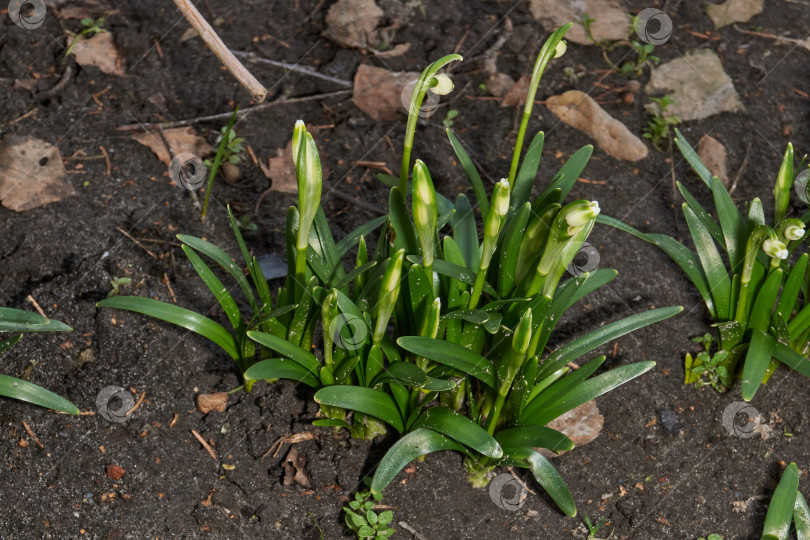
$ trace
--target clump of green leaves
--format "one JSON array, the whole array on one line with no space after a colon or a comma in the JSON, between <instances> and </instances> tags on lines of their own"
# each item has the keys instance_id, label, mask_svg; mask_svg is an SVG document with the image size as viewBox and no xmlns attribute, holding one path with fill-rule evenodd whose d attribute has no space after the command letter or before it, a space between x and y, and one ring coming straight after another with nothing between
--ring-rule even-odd
<instances>
[{"instance_id":1,"label":"clump of green leaves","mask_svg":"<svg viewBox=\"0 0 810 540\"><path fill-rule=\"evenodd\" d=\"M66 57L70 54L77 43L87 35L107 32L107 30L103 28L104 18L102 17L95 20L91 18L85 18L81 19L81 23L82 29L71 36L72 40L66 51L64 56Z\"/></svg>"},{"instance_id":2,"label":"clump of green leaves","mask_svg":"<svg viewBox=\"0 0 810 540\"><path fill-rule=\"evenodd\" d=\"M610 42L597 40L593 35L592 26L597 21L588 14L584 12L578 24L582 26L588 40L599 47L602 51L605 61L617 72L625 76L641 75L646 67L660 62L660 58L653 54L656 45L649 43L644 43L633 38L633 29L636 25L636 17L628 13L631 20L631 32L627 39ZM630 48L635 57L618 66L607 55L618 47Z\"/></svg>"},{"instance_id":3,"label":"clump of green leaves","mask_svg":"<svg viewBox=\"0 0 810 540\"><path fill-rule=\"evenodd\" d=\"M378 514L374 509L376 503L381 501L381 495L373 495L367 488L366 490L357 492L353 501L349 502L349 506L344 508L346 525L356 534L358 539L367 538L389 538L397 531L389 526L393 519L393 514L392 510L386 510ZM370 480L365 478L366 483L370 485Z\"/></svg>"},{"instance_id":4,"label":"clump of green leaves","mask_svg":"<svg viewBox=\"0 0 810 540\"><path fill-rule=\"evenodd\" d=\"M667 109L673 102L669 94L659 98L650 98L652 102L651 106L647 107L647 112L651 115L647 125L643 130L642 137L649 139L654 148L659 151L665 151L669 146L671 138L671 128L679 124L681 120L676 116L668 113Z\"/></svg>"},{"instance_id":5,"label":"clump of green leaves","mask_svg":"<svg viewBox=\"0 0 810 540\"><path fill-rule=\"evenodd\" d=\"M810 377L810 290L808 286L808 253L798 254L799 247L806 251L806 225L810 219L810 211L798 217L788 215L790 194L795 180L805 163L806 155L795 169L793 147L788 144L773 187L775 203L771 224L767 225L763 205L758 197L750 201L744 211L739 210L720 180L712 175L676 127L676 144L685 158L710 191L715 207L712 217L682 183L676 184L685 200L682 207L694 246L694 251L667 235L645 233L609 217L601 216L600 220L656 245L668 254L688 276L698 290L717 329L719 353L726 353L713 368L722 387L731 388L736 373L742 378L742 396L747 402L752 399L761 384L766 382L780 363Z\"/></svg>"},{"instance_id":6,"label":"clump of green leaves","mask_svg":"<svg viewBox=\"0 0 810 540\"><path fill-rule=\"evenodd\" d=\"M725 392L728 388L721 382L728 379L728 374L725 365L728 355L728 351L718 351L714 354L710 354L714 339L713 335L707 332L702 336L692 338L693 342L702 344L703 350L694 357L688 352L685 357L685 384L694 384L697 389L709 384L720 393Z\"/></svg>"},{"instance_id":7,"label":"clump of green leaves","mask_svg":"<svg viewBox=\"0 0 810 540\"><path fill-rule=\"evenodd\" d=\"M643 43L634 39L630 41L630 45L635 54L634 60L623 63L617 70L620 74L627 76L634 75L641 75L646 67L652 64L659 64L660 58L654 55L655 45L650 43Z\"/></svg>"},{"instance_id":8,"label":"clump of green leaves","mask_svg":"<svg viewBox=\"0 0 810 540\"><path fill-rule=\"evenodd\" d=\"M22 337L23 333L40 332L63 332L72 331L72 328L62 322L47 318L35 313L12 308L0 307L0 333L13 333L12 337L0 341L0 354L4 353L16 344ZM70 414L78 415L80 411L72 402L46 389L22 379L0 374L0 396L7 397L27 402L50 409Z\"/></svg>"}]
</instances>

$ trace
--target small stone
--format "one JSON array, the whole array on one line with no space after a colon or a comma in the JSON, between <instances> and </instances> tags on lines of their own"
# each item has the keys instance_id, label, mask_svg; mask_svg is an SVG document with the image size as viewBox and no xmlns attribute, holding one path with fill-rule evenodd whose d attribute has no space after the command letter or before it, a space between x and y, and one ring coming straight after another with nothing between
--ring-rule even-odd
<instances>
[{"instance_id":1,"label":"small stone","mask_svg":"<svg viewBox=\"0 0 810 540\"><path fill-rule=\"evenodd\" d=\"M346 47L364 48L373 44L375 30L384 13L375 3L374 0L338 0L329 8L325 20L327 30L323 33L326 37Z\"/></svg>"},{"instance_id":2,"label":"small stone","mask_svg":"<svg viewBox=\"0 0 810 540\"><path fill-rule=\"evenodd\" d=\"M727 153L723 144L718 140L705 133L698 143L697 150L698 155L713 176L718 177L724 186L729 187L729 180L727 174Z\"/></svg>"},{"instance_id":3,"label":"small stone","mask_svg":"<svg viewBox=\"0 0 810 540\"><path fill-rule=\"evenodd\" d=\"M221 169L223 176L225 180L231 183L235 183L240 179L241 173L239 167L232 163L226 162L221 165Z\"/></svg>"},{"instance_id":4,"label":"small stone","mask_svg":"<svg viewBox=\"0 0 810 540\"><path fill-rule=\"evenodd\" d=\"M116 481L120 480L125 474L125 470L121 466L114 464L108 464L106 467L106 475L110 478Z\"/></svg>"},{"instance_id":5,"label":"small stone","mask_svg":"<svg viewBox=\"0 0 810 540\"><path fill-rule=\"evenodd\" d=\"M197 405L198 409L201 413L206 414L213 410L220 412L226 412L228 395L227 392L216 392L218 393L206 394L199 394L197 397Z\"/></svg>"},{"instance_id":6,"label":"small stone","mask_svg":"<svg viewBox=\"0 0 810 540\"><path fill-rule=\"evenodd\" d=\"M680 427L680 423L678 418L674 412L670 410L666 409L661 410L657 411L661 420L661 424L666 432L673 436L677 434Z\"/></svg>"},{"instance_id":7,"label":"small stone","mask_svg":"<svg viewBox=\"0 0 810 540\"><path fill-rule=\"evenodd\" d=\"M92 349L89 348L82 351L79 355L77 362L77 366L81 368L84 364L95 362L95 355Z\"/></svg>"}]
</instances>

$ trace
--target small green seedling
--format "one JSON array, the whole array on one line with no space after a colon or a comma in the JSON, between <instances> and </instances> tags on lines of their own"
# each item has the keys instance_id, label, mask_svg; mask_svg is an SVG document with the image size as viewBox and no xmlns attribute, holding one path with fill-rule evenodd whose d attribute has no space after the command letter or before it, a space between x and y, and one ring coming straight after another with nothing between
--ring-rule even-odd
<instances>
[{"instance_id":1,"label":"small green seedling","mask_svg":"<svg viewBox=\"0 0 810 540\"><path fill-rule=\"evenodd\" d=\"M120 286L127 285L131 284L131 278L127 277L117 277L110 280L110 284L112 288L107 294L108 299L109 297L118 296L120 293Z\"/></svg>"},{"instance_id":2,"label":"small green seedling","mask_svg":"<svg viewBox=\"0 0 810 540\"><path fill-rule=\"evenodd\" d=\"M659 151L663 151L669 148L671 137L671 128L677 125L681 122L679 118L667 112L667 108L674 103L668 94L660 98L651 98L652 103L646 108L651 117L647 125L643 130L642 136L650 140L654 148Z\"/></svg>"},{"instance_id":3,"label":"small green seedling","mask_svg":"<svg viewBox=\"0 0 810 540\"><path fill-rule=\"evenodd\" d=\"M388 538L397 531L388 525L393 521L393 512L389 509L378 514L373 510L375 504L381 500L381 495L372 496L369 489L355 493L355 499L349 503L349 507L344 507L345 514L345 521L350 530L356 534L358 539L367 538ZM370 478L365 478L365 483L370 486Z\"/></svg>"},{"instance_id":4,"label":"small green seedling","mask_svg":"<svg viewBox=\"0 0 810 540\"><path fill-rule=\"evenodd\" d=\"M210 195L216 175L221 165L224 163L238 164L242 159L240 155L244 150L242 146L244 139L236 137L233 127L236 120L239 108L237 107L234 111L227 125L221 129L221 134L218 139L219 145L215 157L213 161L207 160L203 161L210 172L201 218L203 221L207 213Z\"/></svg>"},{"instance_id":5,"label":"small green seedling","mask_svg":"<svg viewBox=\"0 0 810 540\"><path fill-rule=\"evenodd\" d=\"M659 64L660 58L652 54L656 46L649 43L642 43L633 39L630 44L636 54L636 58L632 61L626 62L616 70L623 75L627 76L632 75L641 75L644 69L652 64Z\"/></svg>"},{"instance_id":6,"label":"small green seedling","mask_svg":"<svg viewBox=\"0 0 810 540\"><path fill-rule=\"evenodd\" d=\"M81 20L82 29L72 36L72 40L65 53L65 57L69 56L76 44L86 35L107 32L107 30L103 28L104 18L102 17L94 21L92 18L85 18Z\"/></svg>"},{"instance_id":7,"label":"small green seedling","mask_svg":"<svg viewBox=\"0 0 810 540\"><path fill-rule=\"evenodd\" d=\"M709 534L708 536L704 538L704 537L699 538L698 540L723 540L722 536L717 534Z\"/></svg>"},{"instance_id":8,"label":"small green seedling","mask_svg":"<svg viewBox=\"0 0 810 540\"><path fill-rule=\"evenodd\" d=\"M451 128L454 124L454 119L458 117L459 111L455 109L449 109L442 123L447 128Z\"/></svg>"},{"instance_id":9,"label":"small green seedling","mask_svg":"<svg viewBox=\"0 0 810 540\"><path fill-rule=\"evenodd\" d=\"M728 351L718 351L712 356L711 351L711 346L714 340L712 334L707 332L702 336L692 338L693 342L702 344L704 350L697 354L695 358L688 352L685 358L685 384L694 384L697 389L709 384L720 393L725 392L728 388L721 382L728 379L728 373L725 364L728 357Z\"/></svg>"},{"instance_id":10,"label":"small green seedling","mask_svg":"<svg viewBox=\"0 0 810 540\"><path fill-rule=\"evenodd\" d=\"M608 540L606 539L602 539L596 536L599 530L603 527L607 520L606 517L602 517L595 526L592 522L587 514L588 513L583 512L583 519L588 530L588 536L585 540ZM612 537L612 532L611 535L606 538Z\"/></svg>"}]
</instances>

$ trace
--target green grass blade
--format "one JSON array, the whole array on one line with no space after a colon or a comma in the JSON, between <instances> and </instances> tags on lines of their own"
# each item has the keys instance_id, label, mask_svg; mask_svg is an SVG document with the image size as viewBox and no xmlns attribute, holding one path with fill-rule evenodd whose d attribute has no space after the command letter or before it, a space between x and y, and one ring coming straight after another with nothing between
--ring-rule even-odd
<instances>
[{"instance_id":1,"label":"green grass blade","mask_svg":"<svg viewBox=\"0 0 810 540\"><path fill-rule=\"evenodd\" d=\"M689 278L695 286L704 301L711 315L712 319L717 320L717 310L706 275L702 269L698 255L683 245L673 238L662 234L648 234L649 238L673 260Z\"/></svg>"},{"instance_id":2,"label":"green grass blade","mask_svg":"<svg viewBox=\"0 0 810 540\"><path fill-rule=\"evenodd\" d=\"M427 428L440 433L488 457L496 459L502 457L503 452L498 442L481 427L465 416L445 407L433 407L426 410L414 423L414 428Z\"/></svg>"},{"instance_id":3,"label":"green grass blade","mask_svg":"<svg viewBox=\"0 0 810 540\"><path fill-rule=\"evenodd\" d=\"M395 232L395 251L404 248L407 253L420 253L419 245L416 238L415 230L408 213L404 199L398 188L392 188L389 197L389 216L391 225Z\"/></svg>"},{"instance_id":4,"label":"green grass blade","mask_svg":"<svg viewBox=\"0 0 810 540\"><path fill-rule=\"evenodd\" d=\"M497 270L498 290L501 297L506 296L514 290L521 240L525 231L531 212L531 205L527 202L522 205L512 217L502 236L502 240L500 244L500 253Z\"/></svg>"},{"instance_id":5,"label":"green grass blade","mask_svg":"<svg viewBox=\"0 0 810 540\"><path fill-rule=\"evenodd\" d=\"M0 354L2 354L11 348L23 337L21 333L6 339L0 342Z\"/></svg>"},{"instance_id":6,"label":"green grass blade","mask_svg":"<svg viewBox=\"0 0 810 540\"><path fill-rule=\"evenodd\" d=\"M130 296L117 296L104 299L97 303L97 307L104 307L132 311L153 317L187 329L208 339L220 347L234 359L237 360L241 358L234 336L227 331L224 327L212 320L191 310L149 298Z\"/></svg>"},{"instance_id":7,"label":"green grass blade","mask_svg":"<svg viewBox=\"0 0 810 540\"><path fill-rule=\"evenodd\" d=\"M724 246L724 241L723 234L719 225L711 217L700 204L682 184L678 181L677 186L686 202L685 204L692 210L703 225L711 235L718 245Z\"/></svg>"},{"instance_id":8,"label":"green grass blade","mask_svg":"<svg viewBox=\"0 0 810 540\"><path fill-rule=\"evenodd\" d=\"M396 403L390 395L382 391L359 386L340 385L325 387L316 392L314 398L317 403L356 411L376 418L390 425L401 434L405 429L404 422Z\"/></svg>"},{"instance_id":9,"label":"green grass blade","mask_svg":"<svg viewBox=\"0 0 810 540\"><path fill-rule=\"evenodd\" d=\"M223 309L231 324L234 329L238 328L241 323L241 315L238 307L230 294L222 283L209 267L196 253L192 248L187 245L182 245L182 249L190 261L195 270Z\"/></svg>"},{"instance_id":10,"label":"green grass blade","mask_svg":"<svg viewBox=\"0 0 810 540\"><path fill-rule=\"evenodd\" d=\"M320 367L320 363L313 353L304 350L283 338L266 333L257 331L247 331L248 337L260 344L267 347L280 354L293 360L305 368L316 376L318 375Z\"/></svg>"},{"instance_id":11,"label":"green grass blade","mask_svg":"<svg viewBox=\"0 0 810 540\"><path fill-rule=\"evenodd\" d=\"M752 308L747 327L751 329L755 329L767 332L769 327L777 297L782 283L784 274L781 269L777 269L769 274L765 282L761 287L758 292Z\"/></svg>"},{"instance_id":12,"label":"green grass blade","mask_svg":"<svg viewBox=\"0 0 810 540\"><path fill-rule=\"evenodd\" d=\"M284 358L271 358L256 363L251 366L244 372L244 381L252 381L272 379L287 379L301 382L313 388L321 388L320 380L304 367L300 364L293 360Z\"/></svg>"},{"instance_id":13,"label":"green grass blade","mask_svg":"<svg viewBox=\"0 0 810 540\"><path fill-rule=\"evenodd\" d=\"M396 442L387 452L376 469L371 486L372 493L379 495L394 479L399 472L412 461L422 456L436 451L451 450L466 452L462 446L438 432L428 429L421 428L410 432Z\"/></svg>"},{"instance_id":14,"label":"green grass blade","mask_svg":"<svg viewBox=\"0 0 810 540\"><path fill-rule=\"evenodd\" d=\"M655 243L649 238L648 234L644 233L633 227L613 217L601 213L596 217L596 222L602 224L610 226L637 237L648 242Z\"/></svg>"},{"instance_id":15,"label":"green grass blade","mask_svg":"<svg viewBox=\"0 0 810 540\"><path fill-rule=\"evenodd\" d=\"M529 456L527 460L533 475L538 482L554 501L560 509L568 516L572 517L576 516L577 511L575 503L569 489L562 478L552 464L544 457L539 452L533 451Z\"/></svg>"},{"instance_id":16,"label":"green grass blade","mask_svg":"<svg viewBox=\"0 0 810 540\"><path fill-rule=\"evenodd\" d=\"M810 360L787 346L777 341L773 354L774 357L787 366L805 376L810 377Z\"/></svg>"},{"instance_id":17,"label":"green grass blade","mask_svg":"<svg viewBox=\"0 0 810 540\"><path fill-rule=\"evenodd\" d=\"M786 280L777 305L776 313L780 315L784 321L788 321L792 315L795 307L797 307L797 299L802 286L810 257L806 252L797 261L791 270Z\"/></svg>"},{"instance_id":18,"label":"green grass blade","mask_svg":"<svg viewBox=\"0 0 810 540\"><path fill-rule=\"evenodd\" d=\"M42 407L74 415L78 415L80 411L76 405L62 397L39 386L23 380L0 374L0 396L3 396L34 404Z\"/></svg>"},{"instance_id":19,"label":"green grass blade","mask_svg":"<svg viewBox=\"0 0 810 540\"><path fill-rule=\"evenodd\" d=\"M593 152L593 145L585 145L576 151L565 163L558 172L559 179L547 188L547 190L558 189L562 190L558 201L561 205L572 189L588 162Z\"/></svg>"},{"instance_id":20,"label":"green grass blade","mask_svg":"<svg viewBox=\"0 0 810 540\"><path fill-rule=\"evenodd\" d=\"M59 321L47 318L33 312L12 308L0 307L0 332L41 332L72 331L71 327Z\"/></svg>"},{"instance_id":21,"label":"green grass blade","mask_svg":"<svg viewBox=\"0 0 810 540\"><path fill-rule=\"evenodd\" d=\"M675 128L676 136L674 140L680 151L692 168L708 187L711 187L711 182L712 174L703 163L693 148L679 130Z\"/></svg>"},{"instance_id":22,"label":"green grass blade","mask_svg":"<svg viewBox=\"0 0 810 540\"><path fill-rule=\"evenodd\" d=\"M356 267L342 278L336 282L333 288L342 289L350 283L359 275L369 270L377 265L377 261L371 261L364 264L359 267Z\"/></svg>"},{"instance_id":23,"label":"green grass blade","mask_svg":"<svg viewBox=\"0 0 810 540\"><path fill-rule=\"evenodd\" d=\"M795 501L793 518L797 535L797 540L810 540L810 509L806 500L800 492L797 492L796 501Z\"/></svg>"},{"instance_id":24,"label":"green grass blade","mask_svg":"<svg viewBox=\"0 0 810 540\"><path fill-rule=\"evenodd\" d=\"M544 140L544 133L540 130L532 140L524 156L518 173L515 179L510 196L510 205L513 209L517 209L529 200L538 170L543 148Z\"/></svg>"},{"instance_id":25,"label":"green grass blade","mask_svg":"<svg viewBox=\"0 0 810 540\"><path fill-rule=\"evenodd\" d=\"M759 330L753 329L750 342L744 364L742 374L742 396L744 400L750 402L756 393L766 372L774 352L776 341L773 337Z\"/></svg>"},{"instance_id":26,"label":"green grass blade","mask_svg":"<svg viewBox=\"0 0 810 540\"><path fill-rule=\"evenodd\" d=\"M636 314L604 326L555 350L541 365L541 370L538 374L537 380L543 379L572 361L602 345L638 329L671 317L681 312L683 308L679 306L663 307Z\"/></svg>"},{"instance_id":27,"label":"green grass blade","mask_svg":"<svg viewBox=\"0 0 810 540\"><path fill-rule=\"evenodd\" d=\"M253 291L242 270L236 263L234 259L223 250L217 246L207 241L196 237L185 235L176 235L181 242L202 253L216 262L235 280L249 302L254 311L258 311L258 309Z\"/></svg>"},{"instance_id":28,"label":"green grass blade","mask_svg":"<svg viewBox=\"0 0 810 540\"><path fill-rule=\"evenodd\" d=\"M798 488L799 480L798 469L795 463L791 463L785 470L770 502L766 516L762 536L772 535L780 540L788 540Z\"/></svg>"},{"instance_id":29,"label":"green grass blade","mask_svg":"<svg viewBox=\"0 0 810 540\"><path fill-rule=\"evenodd\" d=\"M452 147L472 186L483 219L485 219L489 209L489 203L484 185L476 168L469 156L458 139L448 127L446 132Z\"/></svg>"},{"instance_id":30,"label":"green grass blade","mask_svg":"<svg viewBox=\"0 0 810 540\"><path fill-rule=\"evenodd\" d=\"M721 257L709 232L690 207L684 204L683 209L690 232L713 299L718 319L724 321L730 318L729 310L730 304L731 283L729 278L728 271Z\"/></svg>"},{"instance_id":31,"label":"green grass blade","mask_svg":"<svg viewBox=\"0 0 810 540\"><path fill-rule=\"evenodd\" d=\"M725 242L725 246L727 251L732 272L737 270L745 255L745 248L747 225L742 215L735 205L726 189L718 178L714 177L710 182L718 217Z\"/></svg>"},{"instance_id":32,"label":"green grass blade","mask_svg":"<svg viewBox=\"0 0 810 540\"><path fill-rule=\"evenodd\" d=\"M458 344L430 338L415 336L405 336L396 340L400 347L412 353L459 370L477 379L491 387L495 388L495 380L493 367L488 359Z\"/></svg>"}]
</instances>

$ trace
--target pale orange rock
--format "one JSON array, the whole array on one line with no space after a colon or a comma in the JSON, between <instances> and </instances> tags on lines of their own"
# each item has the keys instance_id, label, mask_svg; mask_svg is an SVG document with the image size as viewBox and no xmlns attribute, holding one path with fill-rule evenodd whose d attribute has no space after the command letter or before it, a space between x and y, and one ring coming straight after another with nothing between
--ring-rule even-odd
<instances>
[{"instance_id":1,"label":"pale orange rock","mask_svg":"<svg viewBox=\"0 0 810 540\"><path fill-rule=\"evenodd\" d=\"M594 400L591 400L571 410L550 422L547 427L554 429L564 434L572 440L576 446L588 444L598 437L604 425L604 418L599 411ZM545 449L538 449L540 453L549 458L558 454Z\"/></svg>"},{"instance_id":2,"label":"pale orange rock","mask_svg":"<svg viewBox=\"0 0 810 540\"><path fill-rule=\"evenodd\" d=\"M59 148L44 141L30 137L13 136L0 144L0 199L4 207L20 212L46 205L76 194L72 186L62 180L66 174Z\"/></svg>"},{"instance_id":3,"label":"pale orange rock","mask_svg":"<svg viewBox=\"0 0 810 540\"><path fill-rule=\"evenodd\" d=\"M197 397L197 405L198 409L201 413L206 414L213 410L220 412L226 412L228 395L227 392L216 392L218 393L206 394L199 394Z\"/></svg>"},{"instance_id":4,"label":"pale orange rock","mask_svg":"<svg viewBox=\"0 0 810 540\"><path fill-rule=\"evenodd\" d=\"M698 143L697 150L698 155L712 175L718 177L724 186L728 187L729 181L727 174L727 150L721 142L705 133Z\"/></svg>"}]
</instances>

